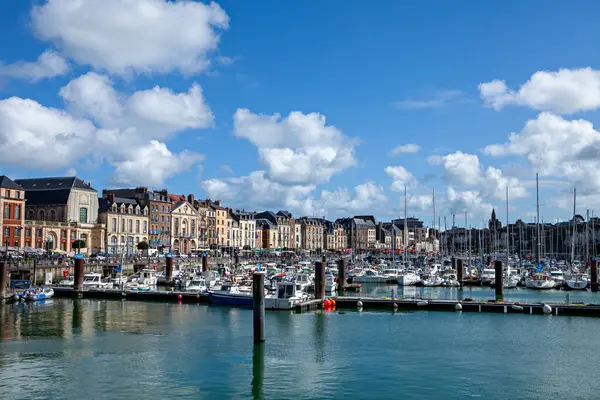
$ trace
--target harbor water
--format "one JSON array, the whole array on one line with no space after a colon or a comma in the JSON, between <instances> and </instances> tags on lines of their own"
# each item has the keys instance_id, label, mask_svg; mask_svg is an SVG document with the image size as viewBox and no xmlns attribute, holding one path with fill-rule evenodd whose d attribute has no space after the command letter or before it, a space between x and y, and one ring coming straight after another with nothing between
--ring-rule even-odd
<instances>
[{"instance_id":1,"label":"harbor water","mask_svg":"<svg viewBox=\"0 0 600 400\"><path fill-rule=\"evenodd\" d=\"M440 312L395 313L391 312L322 312L302 314L269 311L266 315L266 343L257 347L252 344L252 310L200 305L84 300L53 299L43 303L0 306L0 391L2 399L147 399L399 399L460 399L469 398L500 399L597 398L600 385L596 356L600 342L599 321L595 318Z\"/></svg>"}]
</instances>

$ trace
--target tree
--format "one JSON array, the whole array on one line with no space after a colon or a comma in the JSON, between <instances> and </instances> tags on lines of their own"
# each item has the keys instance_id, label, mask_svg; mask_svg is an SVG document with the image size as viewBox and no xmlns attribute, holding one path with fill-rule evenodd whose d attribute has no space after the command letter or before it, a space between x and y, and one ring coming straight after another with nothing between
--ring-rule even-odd
<instances>
[{"instance_id":1,"label":"tree","mask_svg":"<svg viewBox=\"0 0 600 400\"><path fill-rule=\"evenodd\" d=\"M77 252L79 255L81 247L82 248L86 248L86 242L83 240L75 240L72 244L72 246L71 246L73 249L77 249Z\"/></svg>"},{"instance_id":2,"label":"tree","mask_svg":"<svg viewBox=\"0 0 600 400\"><path fill-rule=\"evenodd\" d=\"M243 248L243 250L247 251L251 250L251 247L248 245L244 245Z\"/></svg>"},{"instance_id":3,"label":"tree","mask_svg":"<svg viewBox=\"0 0 600 400\"><path fill-rule=\"evenodd\" d=\"M137 244L137 249L140 250L147 250L149 249L149 245L146 241L142 241Z\"/></svg>"}]
</instances>

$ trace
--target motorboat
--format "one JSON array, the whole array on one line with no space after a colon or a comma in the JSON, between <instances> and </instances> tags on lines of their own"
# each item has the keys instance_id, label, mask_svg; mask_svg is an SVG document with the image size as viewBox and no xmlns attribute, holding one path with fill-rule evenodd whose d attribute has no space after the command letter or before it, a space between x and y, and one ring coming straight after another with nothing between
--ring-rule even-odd
<instances>
[{"instance_id":1,"label":"motorboat","mask_svg":"<svg viewBox=\"0 0 600 400\"><path fill-rule=\"evenodd\" d=\"M93 273L84 274L83 279L83 288L86 289L96 288L95 289L105 288L108 286L108 282L103 282L102 279L102 275L99 273L91 272Z\"/></svg>"},{"instance_id":2,"label":"motorboat","mask_svg":"<svg viewBox=\"0 0 600 400\"><path fill-rule=\"evenodd\" d=\"M208 271L201 273L204 278L209 289L210 288L215 287L220 282L221 278L218 272L213 270L208 270Z\"/></svg>"},{"instance_id":3,"label":"motorboat","mask_svg":"<svg viewBox=\"0 0 600 400\"><path fill-rule=\"evenodd\" d=\"M354 276L352 282L355 283L387 283L387 276L383 275L377 270L369 268L365 268L367 269L363 269L362 273L356 276Z\"/></svg>"},{"instance_id":4,"label":"motorboat","mask_svg":"<svg viewBox=\"0 0 600 400\"><path fill-rule=\"evenodd\" d=\"M221 286L220 290L209 290L208 293L210 303L214 304L235 306L250 307L253 305L253 293L241 293L237 284L228 284L228 283Z\"/></svg>"},{"instance_id":5,"label":"motorboat","mask_svg":"<svg viewBox=\"0 0 600 400\"><path fill-rule=\"evenodd\" d=\"M584 274L577 274L565 279L565 289L572 290L586 290L590 282L588 277Z\"/></svg>"},{"instance_id":6,"label":"motorboat","mask_svg":"<svg viewBox=\"0 0 600 400\"><path fill-rule=\"evenodd\" d=\"M387 282L392 283L396 283L397 281L398 276L400 275L400 271L396 269L383 269L382 274L387 277Z\"/></svg>"},{"instance_id":7,"label":"motorboat","mask_svg":"<svg viewBox=\"0 0 600 400\"><path fill-rule=\"evenodd\" d=\"M484 268L480 276L480 283L485 286L490 286L491 282L495 280L495 269L486 268L485 270Z\"/></svg>"},{"instance_id":8,"label":"motorboat","mask_svg":"<svg viewBox=\"0 0 600 400\"><path fill-rule=\"evenodd\" d=\"M119 288L123 287L127 283L128 277L119 272L113 272L110 277L109 279L111 284L112 284L113 288Z\"/></svg>"},{"instance_id":9,"label":"motorboat","mask_svg":"<svg viewBox=\"0 0 600 400\"><path fill-rule=\"evenodd\" d=\"M421 282L421 279L419 275L412 271L407 271L397 276L397 284L400 286L411 286L416 285Z\"/></svg>"},{"instance_id":10,"label":"motorboat","mask_svg":"<svg viewBox=\"0 0 600 400\"><path fill-rule=\"evenodd\" d=\"M446 287L459 287L460 285L455 271L450 269L451 270L446 270L446 272L441 277L443 281L441 286Z\"/></svg>"},{"instance_id":11,"label":"motorboat","mask_svg":"<svg viewBox=\"0 0 600 400\"><path fill-rule=\"evenodd\" d=\"M531 278L526 280L526 287L532 289L540 290L553 289L556 285L555 281L550 278L550 276L542 273L535 273Z\"/></svg>"},{"instance_id":12,"label":"motorboat","mask_svg":"<svg viewBox=\"0 0 600 400\"><path fill-rule=\"evenodd\" d=\"M555 287L557 288L561 288L565 286L565 279L564 272L561 270L555 269L557 270L551 270L550 273L550 278L555 281Z\"/></svg>"},{"instance_id":13,"label":"motorboat","mask_svg":"<svg viewBox=\"0 0 600 400\"><path fill-rule=\"evenodd\" d=\"M40 301L48 299L54 296L54 290L49 287L42 287L38 288L30 288L25 290L21 293L15 293L12 298L15 301Z\"/></svg>"},{"instance_id":14,"label":"motorboat","mask_svg":"<svg viewBox=\"0 0 600 400\"><path fill-rule=\"evenodd\" d=\"M424 281L422 281L424 287L437 287L441 286L445 282L444 281L440 276L436 275L432 275L422 280Z\"/></svg>"},{"instance_id":15,"label":"motorboat","mask_svg":"<svg viewBox=\"0 0 600 400\"><path fill-rule=\"evenodd\" d=\"M155 269L143 269L135 275L131 276L127 283L125 285L125 291L150 291L155 289L157 284L157 275Z\"/></svg>"},{"instance_id":16,"label":"motorboat","mask_svg":"<svg viewBox=\"0 0 600 400\"><path fill-rule=\"evenodd\" d=\"M307 298L305 293L299 292L297 290L297 286L294 282L286 281L277 282L275 294L273 295L267 295L265 298L265 309L274 310L290 310Z\"/></svg>"},{"instance_id":17,"label":"motorboat","mask_svg":"<svg viewBox=\"0 0 600 400\"><path fill-rule=\"evenodd\" d=\"M72 275L68 275L70 276L66 276L64 280L59 281L58 286L60 287L73 288L74 286L74 276Z\"/></svg>"},{"instance_id":18,"label":"motorboat","mask_svg":"<svg viewBox=\"0 0 600 400\"><path fill-rule=\"evenodd\" d=\"M311 275L304 273L297 273L295 277L295 282L299 287L300 291L305 292L307 292L309 287L314 284Z\"/></svg>"},{"instance_id":19,"label":"motorboat","mask_svg":"<svg viewBox=\"0 0 600 400\"><path fill-rule=\"evenodd\" d=\"M207 290L206 280L202 277L195 277L190 280L186 281L186 285L185 290L189 292L206 292Z\"/></svg>"}]
</instances>

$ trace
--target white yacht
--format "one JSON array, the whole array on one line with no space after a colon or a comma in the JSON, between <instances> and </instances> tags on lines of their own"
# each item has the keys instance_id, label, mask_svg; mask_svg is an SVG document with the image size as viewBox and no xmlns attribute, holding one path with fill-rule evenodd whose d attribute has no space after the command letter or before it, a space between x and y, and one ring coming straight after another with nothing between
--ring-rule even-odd
<instances>
[{"instance_id":1,"label":"white yacht","mask_svg":"<svg viewBox=\"0 0 600 400\"><path fill-rule=\"evenodd\" d=\"M548 275L541 273L536 273L530 278L526 280L526 288L541 290L552 289L555 287L555 282Z\"/></svg>"},{"instance_id":2,"label":"white yacht","mask_svg":"<svg viewBox=\"0 0 600 400\"><path fill-rule=\"evenodd\" d=\"M66 277L58 283L58 286L63 287L68 287L73 288L74 286L74 276L70 275Z\"/></svg>"},{"instance_id":3,"label":"white yacht","mask_svg":"<svg viewBox=\"0 0 600 400\"><path fill-rule=\"evenodd\" d=\"M93 273L84 274L83 279L83 288L85 289L96 288L105 288L108 286L108 282L103 282L102 280L102 276L100 273L96 273L92 272Z\"/></svg>"},{"instance_id":4,"label":"white yacht","mask_svg":"<svg viewBox=\"0 0 600 400\"><path fill-rule=\"evenodd\" d=\"M126 291L150 291L155 289L157 284L157 275L155 270L151 269L143 269L133 276L129 278L131 279L125 284Z\"/></svg>"},{"instance_id":5,"label":"white yacht","mask_svg":"<svg viewBox=\"0 0 600 400\"><path fill-rule=\"evenodd\" d=\"M186 281L186 286L185 291L192 292L206 292L208 288L207 287L206 280L202 277L195 277L190 280Z\"/></svg>"},{"instance_id":6,"label":"white yacht","mask_svg":"<svg viewBox=\"0 0 600 400\"><path fill-rule=\"evenodd\" d=\"M495 280L495 269L485 268L482 272L480 276L480 281L482 285L488 286L492 283L491 282Z\"/></svg>"},{"instance_id":7,"label":"white yacht","mask_svg":"<svg viewBox=\"0 0 600 400\"><path fill-rule=\"evenodd\" d=\"M564 272L561 270L556 269L558 270L552 270L550 271L550 275L551 279L555 281L555 287L558 288L564 287L565 283L565 279Z\"/></svg>"},{"instance_id":8,"label":"white yacht","mask_svg":"<svg viewBox=\"0 0 600 400\"><path fill-rule=\"evenodd\" d=\"M423 280L423 286L428 287L436 287L441 286L445 282L444 281L440 276L436 275L432 275Z\"/></svg>"},{"instance_id":9,"label":"white yacht","mask_svg":"<svg viewBox=\"0 0 600 400\"><path fill-rule=\"evenodd\" d=\"M421 279L419 275L412 271L407 271L397 276L397 281L398 285L403 286L411 286L416 285L421 282Z\"/></svg>"},{"instance_id":10,"label":"white yacht","mask_svg":"<svg viewBox=\"0 0 600 400\"><path fill-rule=\"evenodd\" d=\"M588 277L584 274L578 274L572 276L565 280L565 287L566 289L575 290L586 290L590 282Z\"/></svg>"},{"instance_id":11,"label":"white yacht","mask_svg":"<svg viewBox=\"0 0 600 400\"><path fill-rule=\"evenodd\" d=\"M356 276L354 276L352 282L355 283L386 283L388 279L385 275L382 275L378 270L367 268L362 270L362 273Z\"/></svg>"},{"instance_id":12,"label":"white yacht","mask_svg":"<svg viewBox=\"0 0 600 400\"><path fill-rule=\"evenodd\" d=\"M312 285L313 283L311 275L304 273L297 273L295 277L295 284L296 284L299 291L303 292L307 292L308 287Z\"/></svg>"},{"instance_id":13,"label":"white yacht","mask_svg":"<svg viewBox=\"0 0 600 400\"><path fill-rule=\"evenodd\" d=\"M387 277L389 282L393 282L393 283L397 282L397 279L400 274L400 271L397 269L384 269L382 272L383 275Z\"/></svg>"},{"instance_id":14,"label":"white yacht","mask_svg":"<svg viewBox=\"0 0 600 400\"><path fill-rule=\"evenodd\" d=\"M337 283L334 276L331 274L326 274L325 290L328 294L337 290Z\"/></svg>"}]
</instances>

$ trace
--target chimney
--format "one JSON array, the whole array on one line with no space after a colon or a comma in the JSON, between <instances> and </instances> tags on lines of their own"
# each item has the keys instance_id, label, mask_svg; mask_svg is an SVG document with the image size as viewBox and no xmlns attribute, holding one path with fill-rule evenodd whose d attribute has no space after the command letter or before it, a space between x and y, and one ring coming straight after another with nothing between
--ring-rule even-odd
<instances>
[{"instance_id":1,"label":"chimney","mask_svg":"<svg viewBox=\"0 0 600 400\"><path fill-rule=\"evenodd\" d=\"M111 192L107 194L107 198L109 202L114 203L115 201L115 194Z\"/></svg>"},{"instance_id":2,"label":"chimney","mask_svg":"<svg viewBox=\"0 0 600 400\"><path fill-rule=\"evenodd\" d=\"M221 200L216 200L216 202L217 206L221 207L222 205L222 204Z\"/></svg>"},{"instance_id":3,"label":"chimney","mask_svg":"<svg viewBox=\"0 0 600 400\"><path fill-rule=\"evenodd\" d=\"M189 203L193 206L194 206L194 196L193 194L189 194L187 198Z\"/></svg>"}]
</instances>

